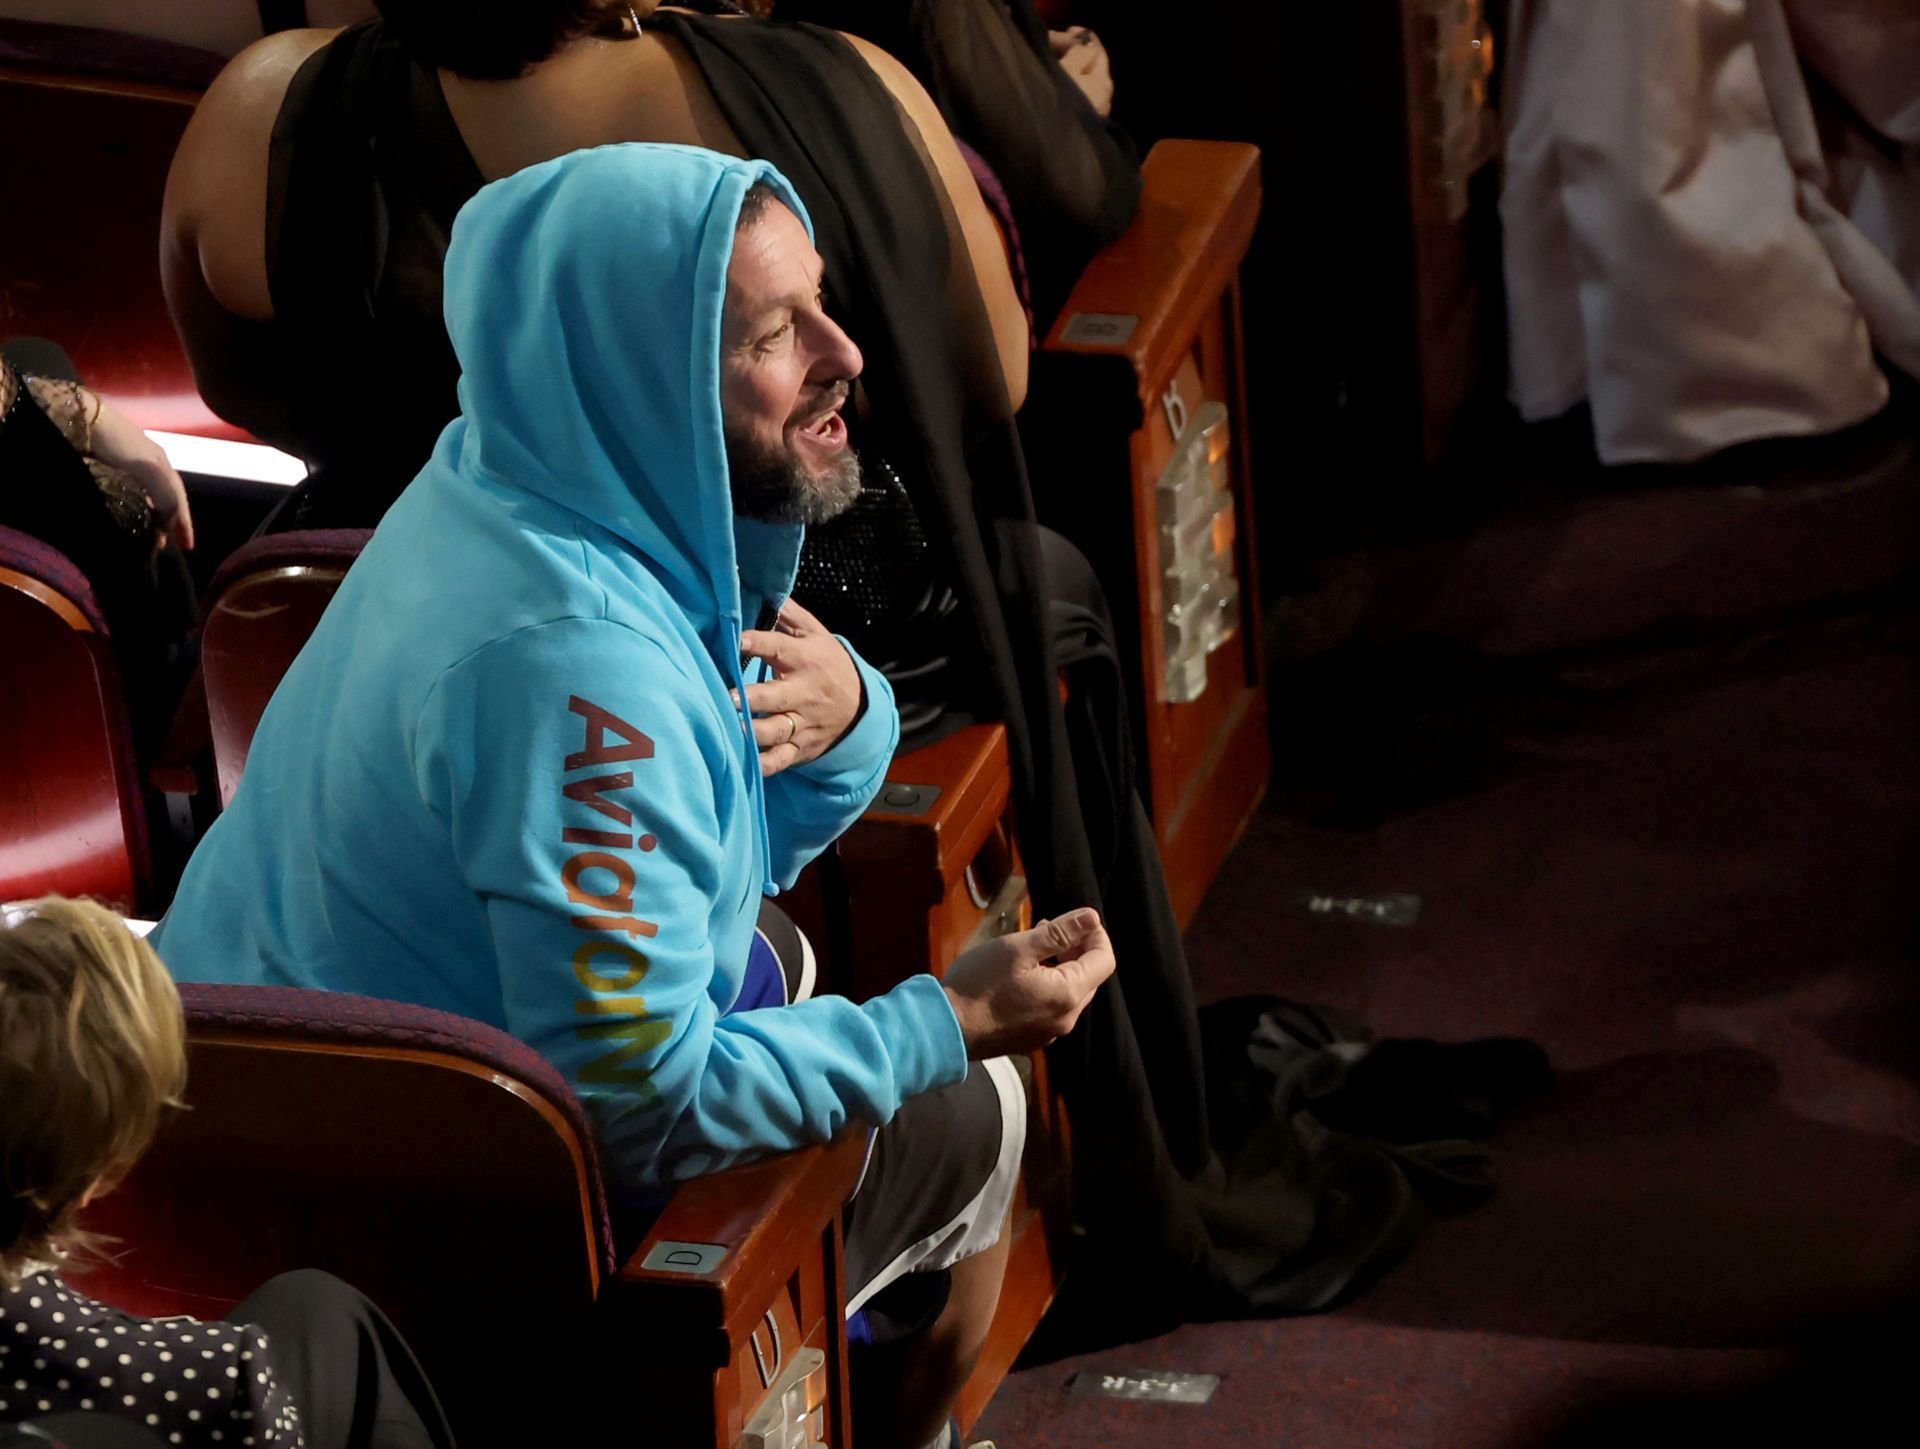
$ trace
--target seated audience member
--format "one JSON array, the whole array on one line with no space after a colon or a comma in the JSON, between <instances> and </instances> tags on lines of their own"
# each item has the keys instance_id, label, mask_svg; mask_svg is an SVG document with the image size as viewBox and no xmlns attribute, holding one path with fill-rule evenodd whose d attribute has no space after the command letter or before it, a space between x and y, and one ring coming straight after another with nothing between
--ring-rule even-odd
<instances>
[{"instance_id":1,"label":"seated audience member","mask_svg":"<svg viewBox=\"0 0 1920 1449\"><path fill-rule=\"evenodd\" d=\"M0 526L16 529L60 551L84 574L107 621L137 741L144 749L163 735L190 663L187 640L194 621L191 586L178 553L167 548L170 537L189 550L193 545L193 522L183 483L158 445L98 396L69 378L32 374L34 366L50 371L65 360L49 345L21 340L10 347L22 357L21 370L0 353Z\"/></svg>"},{"instance_id":2,"label":"seated audience member","mask_svg":"<svg viewBox=\"0 0 1920 1449\"><path fill-rule=\"evenodd\" d=\"M462 411L358 561L264 714L239 790L192 860L156 940L192 979L272 982L405 998L510 1030L562 1069L592 1114L616 1190L637 1191L878 1123L867 1173L849 1211L849 1292L856 1308L909 1271L955 1268L951 1296L927 1329L942 1371L906 1376L919 1398L885 1407L884 1444L943 1443L947 1410L992 1319L1026 1111L1017 1075L1001 1054L1032 1050L1068 1031L1114 961L1096 913L1085 909L964 954L942 983L922 973L869 1003L764 991L751 966L761 905L862 812L882 783L899 733L889 685L787 597L805 527L844 508L861 486L842 411L863 358L822 305L821 268L798 200L773 168L692 148L621 144L572 154L484 187L459 215L446 258L447 320L462 368Z\"/></svg>"},{"instance_id":3,"label":"seated audience member","mask_svg":"<svg viewBox=\"0 0 1920 1449\"><path fill-rule=\"evenodd\" d=\"M351 25L367 20L374 14L373 0L167 0L163 3L130 4L127 0L0 0L0 20L22 20L116 31L184 45L228 57L267 34L294 27Z\"/></svg>"},{"instance_id":4,"label":"seated audience member","mask_svg":"<svg viewBox=\"0 0 1920 1449\"><path fill-rule=\"evenodd\" d=\"M1123 232L1136 212L1142 187L1137 153L1129 136L1109 120L1114 89L1106 49L1089 28L1050 31L1031 0L776 0L779 18L815 23L865 38L901 60L931 94L954 135L981 155L1005 193L1016 227L1019 252L1030 282L1034 309L1043 329L1057 313L1090 259Z\"/></svg>"},{"instance_id":5,"label":"seated audience member","mask_svg":"<svg viewBox=\"0 0 1920 1449\"><path fill-rule=\"evenodd\" d=\"M964 293L969 327L985 299L990 347L968 361L971 388L1024 394L1028 328L992 220L934 105L900 64L872 45L726 15L603 0L530 0L477 13L457 0L383 0L383 23L347 31L299 30L273 36L246 51L212 86L182 141L169 179L162 242L163 282L203 397L223 416L308 461L314 472L273 525L372 527L426 459L440 430L455 414L458 370L442 319L441 268L454 213L485 182L581 147L626 140L683 143L800 166L797 184L813 212L859 234L893 212L910 221L918 244L952 228L954 268L924 305ZM898 201L863 196L873 156L909 152ZM849 306L861 280L829 258L829 288ZM802 138L824 148L813 166L799 152Z\"/></svg>"},{"instance_id":6,"label":"seated audience member","mask_svg":"<svg viewBox=\"0 0 1920 1449\"><path fill-rule=\"evenodd\" d=\"M317 475L280 516L282 526L377 523L455 413L460 366L442 318L442 265L455 212L487 181L582 147L622 140L681 141L767 161L787 175L812 220L834 314L868 362L841 415L863 461L864 489L842 519L809 530L796 596L888 677L913 742L968 718L1004 722L1023 857L1037 912L1097 907L1121 950L1118 978L1048 1058L1073 1116L1077 1266L1068 1289L1111 1296L1089 1314L1116 1325L1143 1308L1152 1314L1317 1308L1390 1262L1424 1219L1423 1174L1404 1171L1405 1157L1296 1116L1292 1087L1337 1077L1362 1049L1338 1038L1302 1046L1316 1073L1295 1073L1248 1146L1215 1138L1193 989L1125 736L1126 696L1096 580L1071 551L1042 549L1014 414L1025 393L1029 330L993 222L938 110L903 65L869 42L803 25L591 0L525 0L510 11L437 0L382 0L383 23L342 33L295 31L260 42L229 66L188 127L170 177L162 259L170 303L207 399L223 414L317 463ZM406 607L440 620L458 613L441 589L471 568L450 558L405 594ZM1248 1059L1244 1037L1205 1059L1230 1074ZM513 347L507 333L469 346Z\"/></svg>"},{"instance_id":7,"label":"seated audience member","mask_svg":"<svg viewBox=\"0 0 1920 1449\"><path fill-rule=\"evenodd\" d=\"M334 1449L449 1449L453 1442L430 1388L404 1342L378 1309L343 1283L317 1271L282 1274L237 1305L230 1321L140 1318L90 1298L65 1280L67 1265L83 1258L90 1241L77 1225L79 1210L131 1170L185 1086L186 1059L179 999L160 959L112 913L89 902L47 898L0 909L0 1424L75 1413L116 1415L151 1429L163 1444L236 1449L248 1444Z\"/></svg>"},{"instance_id":8,"label":"seated audience member","mask_svg":"<svg viewBox=\"0 0 1920 1449\"><path fill-rule=\"evenodd\" d=\"M724 15L597 0L534 0L477 14L453 0L384 0L384 23L343 33L292 31L251 48L213 85L181 144L168 185L162 275L202 393L217 412L309 461L314 471L267 527L375 526L456 410L457 367L441 315L441 263L455 212L483 182L577 148L620 140L683 142L783 164L824 229L827 282L856 338L883 364L848 414L867 464L868 486L848 521L811 537L797 593L895 681L908 729L924 728L950 705L959 713L997 712L997 704L962 698L947 662L972 647L965 618L995 604L957 597L992 587L982 529L1031 513L1015 458L978 460L989 487L976 487L955 438L938 444L926 434L941 413L1005 428L994 451L1012 453L1011 411L1024 393L1030 333L994 222L934 103L896 60L865 41Z\"/></svg>"}]
</instances>

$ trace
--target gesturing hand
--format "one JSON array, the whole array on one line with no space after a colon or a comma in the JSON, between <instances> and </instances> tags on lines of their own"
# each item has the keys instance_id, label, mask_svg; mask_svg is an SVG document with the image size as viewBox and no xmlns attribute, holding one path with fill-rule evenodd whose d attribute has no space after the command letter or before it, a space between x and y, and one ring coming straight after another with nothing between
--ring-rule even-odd
<instances>
[{"instance_id":1,"label":"gesturing hand","mask_svg":"<svg viewBox=\"0 0 1920 1449\"><path fill-rule=\"evenodd\" d=\"M858 714L863 690L860 676L846 648L814 615L789 599L778 616L774 629L742 631L742 654L769 663L775 678L746 688L762 776L770 776L823 755L849 730Z\"/></svg>"},{"instance_id":2,"label":"gesturing hand","mask_svg":"<svg viewBox=\"0 0 1920 1449\"><path fill-rule=\"evenodd\" d=\"M1112 945L1095 909L1083 908L1063 917L1041 922L1029 930L999 937L967 951L950 966L943 983L958 1018L971 1060L1034 1051L1070 1031L1098 987L1111 975L1116 965Z\"/></svg>"}]
</instances>

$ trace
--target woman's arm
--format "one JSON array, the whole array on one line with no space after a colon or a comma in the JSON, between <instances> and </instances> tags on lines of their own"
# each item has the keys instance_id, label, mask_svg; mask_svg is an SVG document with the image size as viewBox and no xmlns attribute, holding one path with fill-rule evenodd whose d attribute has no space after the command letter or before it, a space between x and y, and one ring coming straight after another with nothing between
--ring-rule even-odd
<instances>
[{"instance_id":1,"label":"woman's arm","mask_svg":"<svg viewBox=\"0 0 1920 1449\"><path fill-rule=\"evenodd\" d=\"M0 417L4 417L19 389L25 388L36 407L51 421L69 447L80 457L91 457L127 475L146 496L153 511L159 541L174 532L185 549L193 548L194 536L190 508L184 485L162 449L124 416L78 382L20 375L4 357L0 357Z\"/></svg>"},{"instance_id":2,"label":"woman's arm","mask_svg":"<svg viewBox=\"0 0 1920 1449\"><path fill-rule=\"evenodd\" d=\"M987 312L1011 404L1017 410L1024 401L1027 387L1030 340L1027 319L1009 268L1006 245L970 171L938 109L915 77L893 55L851 34L844 35L894 97L916 129L956 215Z\"/></svg>"}]
</instances>

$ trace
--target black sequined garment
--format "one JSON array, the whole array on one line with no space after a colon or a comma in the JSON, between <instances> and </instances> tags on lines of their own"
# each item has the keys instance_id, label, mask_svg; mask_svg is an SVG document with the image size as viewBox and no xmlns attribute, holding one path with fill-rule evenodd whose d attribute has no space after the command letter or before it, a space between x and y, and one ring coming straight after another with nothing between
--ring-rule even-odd
<instances>
[{"instance_id":1,"label":"black sequined garment","mask_svg":"<svg viewBox=\"0 0 1920 1449\"><path fill-rule=\"evenodd\" d=\"M904 736L910 738L936 723L943 707L941 680L950 662L951 623L959 605L953 590L940 580L921 518L897 469L887 459L862 454L862 491L848 511L830 522L808 528L793 596L884 673L895 690Z\"/></svg>"}]
</instances>

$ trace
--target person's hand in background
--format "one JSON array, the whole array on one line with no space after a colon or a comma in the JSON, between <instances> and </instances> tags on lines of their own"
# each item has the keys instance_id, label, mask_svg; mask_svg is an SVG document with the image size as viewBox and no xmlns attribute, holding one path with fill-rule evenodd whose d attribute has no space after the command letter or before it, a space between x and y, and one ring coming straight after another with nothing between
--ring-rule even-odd
<instances>
[{"instance_id":1,"label":"person's hand in background","mask_svg":"<svg viewBox=\"0 0 1920 1449\"><path fill-rule=\"evenodd\" d=\"M954 1008L971 1060L1035 1051L1071 1031L1094 994L1115 970L1114 950L1097 911L1085 907L1025 930L994 938L961 954L950 966L942 983Z\"/></svg>"},{"instance_id":2,"label":"person's hand in background","mask_svg":"<svg viewBox=\"0 0 1920 1449\"><path fill-rule=\"evenodd\" d=\"M1087 98L1097 113L1105 118L1111 112L1114 90L1108 53L1094 32L1083 26L1063 31L1049 31L1050 44L1058 62Z\"/></svg>"},{"instance_id":3,"label":"person's hand in background","mask_svg":"<svg viewBox=\"0 0 1920 1449\"><path fill-rule=\"evenodd\" d=\"M122 414L90 393L97 410L91 425L90 455L127 475L144 492L154 512L157 543L163 545L168 535L177 536L182 548L190 551L194 545L194 530L185 486L163 450Z\"/></svg>"}]
</instances>

